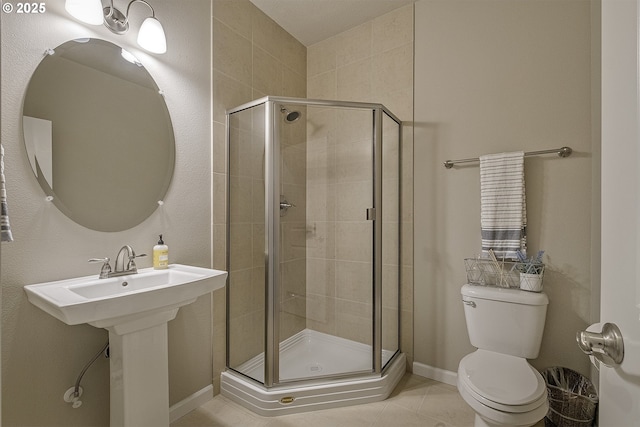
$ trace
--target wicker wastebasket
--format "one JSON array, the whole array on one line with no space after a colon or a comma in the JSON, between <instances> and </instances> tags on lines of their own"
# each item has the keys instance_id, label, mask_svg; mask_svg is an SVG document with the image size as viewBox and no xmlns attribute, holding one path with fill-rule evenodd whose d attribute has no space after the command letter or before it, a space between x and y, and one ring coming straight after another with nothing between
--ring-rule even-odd
<instances>
[{"instance_id":1,"label":"wicker wastebasket","mask_svg":"<svg viewBox=\"0 0 640 427\"><path fill-rule=\"evenodd\" d=\"M545 421L546 425L553 425L559 427L585 427L592 426L595 416L598 403L597 391L589 379L570 369L561 367L552 367L544 370L542 374L546 382L548 393L549 409Z\"/></svg>"}]
</instances>

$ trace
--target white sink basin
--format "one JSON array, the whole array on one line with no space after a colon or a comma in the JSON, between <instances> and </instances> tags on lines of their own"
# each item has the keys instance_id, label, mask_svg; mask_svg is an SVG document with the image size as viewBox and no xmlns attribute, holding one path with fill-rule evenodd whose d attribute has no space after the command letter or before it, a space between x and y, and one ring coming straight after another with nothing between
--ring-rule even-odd
<instances>
[{"instance_id":1,"label":"white sink basin","mask_svg":"<svg viewBox=\"0 0 640 427\"><path fill-rule=\"evenodd\" d=\"M176 308L190 303L199 297L225 286L227 272L178 264L171 264L167 270L142 269L135 274L98 280L97 275L30 285L24 287L30 302L54 317L69 325L88 323L98 327L108 327L112 325L151 314L155 311Z\"/></svg>"},{"instance_id":2,"label":"white sink basin","mask_svg":"<svg viewBox=\"0 0 640 427\"><path fill-rule=\"evenodd\" d=\"M175 264L164 270L143 269L134 274L98 280L97 275L25 286L25 290L31 303L68 325L85 323L109 330L110 372L110 426L115 427L133 427L146 426L169 427L168 350L168 322L176 316L180 307L192 303L199 297L225 286L227 273L223 271Z\"/></svg>"}]
</instances>

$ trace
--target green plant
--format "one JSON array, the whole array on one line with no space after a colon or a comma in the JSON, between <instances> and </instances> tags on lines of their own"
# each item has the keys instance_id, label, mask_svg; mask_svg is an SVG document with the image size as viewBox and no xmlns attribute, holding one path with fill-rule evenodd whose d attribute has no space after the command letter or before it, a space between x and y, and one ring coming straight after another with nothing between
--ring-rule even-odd
<instances>
[{"instance_id":1,"label":"green plant","mask_svg":"<svg viewBox=\"0 0 640 427\"><path fill-rule=\"evenodd\" d=\"M521 273L532 274L542 274L544 270L544 265L542 262L542 258L544 251L539 251L535 257L527 258L525 254L521 251L519 250L515 252L519 260L515 265L515 269Z\"/></svg>"}]
</instances>

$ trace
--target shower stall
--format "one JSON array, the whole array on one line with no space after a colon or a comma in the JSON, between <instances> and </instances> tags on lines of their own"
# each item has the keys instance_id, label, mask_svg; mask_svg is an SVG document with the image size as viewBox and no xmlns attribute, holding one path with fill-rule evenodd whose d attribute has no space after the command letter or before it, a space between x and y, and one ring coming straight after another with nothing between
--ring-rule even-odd
<instances>
[{"instance_id":1,"label":"shower stall","mask_svg":"<svg viewBox=\"0 0 640 427\"><path fill-rule=\"evenodd\" d=\"M400 245L401 121L382 104L289 98L268 96L227 111L227 267L229 274L227 293L227 368L221 379L221 393L261 415L277 415L382 400L389 395L405 371L405 356L400 351Z\"/></svg>"}]
</instances>

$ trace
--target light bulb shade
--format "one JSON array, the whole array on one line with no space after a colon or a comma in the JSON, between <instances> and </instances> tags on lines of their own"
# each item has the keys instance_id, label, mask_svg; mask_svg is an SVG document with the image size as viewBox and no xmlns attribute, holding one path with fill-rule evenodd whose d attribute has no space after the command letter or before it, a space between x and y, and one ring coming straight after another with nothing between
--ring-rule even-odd
<instances>
[{"instance_id":1,"label":"light bulb shade","mask_svg":"<svg viewBox=\"0 0 640 427\"><path fill-rule=\"evenodd\" d=\"M68 13L75 18L85 23L92 25L99 25L103 23L103 8L100 0L66 0L65 4L65 8Z\"/></svg>"},{"instance_id":2,"label":"light bulb shade","mask_svg":"<svg viewBox=\"0 0 640 427\"><path fill-rule=\"evenodd\" d=\"M141 25L138 35L137 41L140 46L146 50L158 54L162 54L166 52L166 37L161 23L153 17L147 17Z\"/></svg>"}]
</instances>

